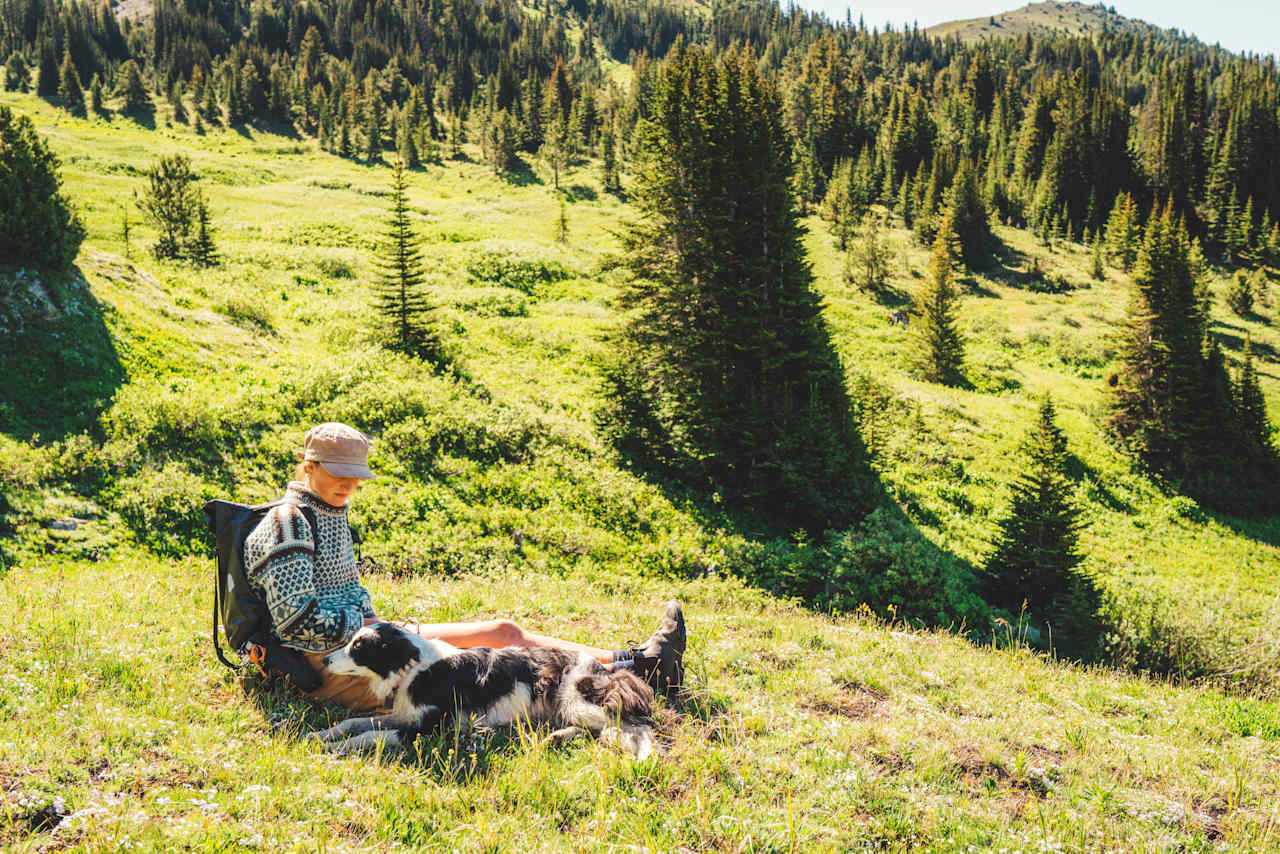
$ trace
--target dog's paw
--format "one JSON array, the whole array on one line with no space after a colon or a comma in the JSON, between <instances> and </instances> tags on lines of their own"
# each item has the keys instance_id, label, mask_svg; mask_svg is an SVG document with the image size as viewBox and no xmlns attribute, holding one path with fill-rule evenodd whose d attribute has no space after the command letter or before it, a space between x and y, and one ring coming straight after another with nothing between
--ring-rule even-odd
<instances>
[{"instance_id":1,"label":"dog's paw","mask_svg":"<svg viewBox=\"0 0 1280 854\"><path fill-rule=\"evenodd\" d=\"M552 747L558 747L584 735L585 731L576 726L570 726L552 732L545 738L545 745Z\"/></svg>"}]
</instances>

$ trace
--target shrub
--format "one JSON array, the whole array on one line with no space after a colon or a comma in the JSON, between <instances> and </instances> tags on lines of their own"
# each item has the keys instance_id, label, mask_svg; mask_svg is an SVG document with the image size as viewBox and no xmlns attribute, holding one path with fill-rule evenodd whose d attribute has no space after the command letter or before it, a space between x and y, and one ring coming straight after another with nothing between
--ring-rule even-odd
<instances>
[{"instance_id":1,"label":"shrub","mask_svg":"<svg viewBox=\"0 0 1280 854\"><path fill-rule=\"evenodd\" d=\"M214 305L214 310L223 315L237 325L254 327L265 332L274 332L274 325L272 315L266 307L256 302L237 296L233 296Z\"/></svg>"},{"instance_id":2,"label":"shrub","mask_svg":"<svg viewBox=\"0 0 1280 854\"><path fill-rule=\"evenodd\" d=\"M573 274L559 261L542 258L523 258L512 252L488 250L473 259L468 266L468 272L473 281L493 283L532 295L538 286L571 278Z\"/></svg>"},{"instance_id":3,"label":"shrub","mask_svg":"<svg viewBox=\"0 0 1280 854\"><path fill-rule=\"evenodd\" d=\"M74 260L86 233L61 190L57 159L37 134L29 117L14 114L9 108L0 105L0 198L6 201L0 208L0 264L66 269Z\"/></svg>"},{"instance_id":4,"label":"shrub","mask_svg":"<svg viewBox=\"0 0 1280 854\"><path fill-rule=\"evenodd\" d=\"M209 551L205 519L201 511L205 502L220 495L221 491L179 463L170 462L160 469L147 469L133 476L119 480L114 490L113 507L133 530L138 541L163 554L177 556Z\"/></svg>"}]
</instances>

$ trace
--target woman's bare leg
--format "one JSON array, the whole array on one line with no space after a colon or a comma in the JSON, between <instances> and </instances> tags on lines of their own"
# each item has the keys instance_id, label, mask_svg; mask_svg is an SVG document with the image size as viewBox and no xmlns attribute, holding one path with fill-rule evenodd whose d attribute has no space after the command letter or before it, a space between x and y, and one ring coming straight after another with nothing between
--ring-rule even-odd
<instances>
[{"instance_id":1,"label":"woman's bare leg","mask_svg":"<svg viewBox=\"0 0 1280 854\"><path fill-rule=\"evenodd\" d=\"M434 624L396 623L406 630L415 632L423 637L441 640L460 648L478 647L482 646L498 648L508 646L531 647L555 647L588 654L603 664L611 664L613 660L613 651L529 632L513 621L507 620L441 623Z\"/></svg>"}]
</instances>

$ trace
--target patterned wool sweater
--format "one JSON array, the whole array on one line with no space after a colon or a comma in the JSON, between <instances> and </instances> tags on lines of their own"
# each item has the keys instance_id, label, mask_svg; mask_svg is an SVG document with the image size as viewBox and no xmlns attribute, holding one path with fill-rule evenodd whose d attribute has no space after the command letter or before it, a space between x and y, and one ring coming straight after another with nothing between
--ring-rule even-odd
<instances>
[{"instance_id":1,"label":"patterned wool sweater","mask_svg":"<svg viewBox=\"0 0 1280 854\"><path fill-rule=\"evenodd\" d=\"M346 507L335 507L323 501L299 482L290 482L285 497L314 509L319 528L318 551L308 521L300 509L290 503L273 507L249 535L244 546L245 564L249 580L268 605L276 635L284 645L316 653L331 650L346 643L367 617L375 616L369 595L359 581Z\"/></svg>"}]
</instances>

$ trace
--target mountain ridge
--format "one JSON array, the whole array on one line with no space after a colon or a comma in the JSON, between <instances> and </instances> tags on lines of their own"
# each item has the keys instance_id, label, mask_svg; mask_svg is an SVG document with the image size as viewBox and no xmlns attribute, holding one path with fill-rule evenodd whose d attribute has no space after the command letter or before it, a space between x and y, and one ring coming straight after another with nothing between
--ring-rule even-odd
<instances>
[{"instance_id":1,"label":"mountain ridge","mask_svg":"<svg viewBox=\"0 0 1280 854\"><path fill-rule=\"evenodd\" d=\"M987 39L1030 34L1034 36L1047 36L1059 33L1073 36L1121 31L1130 31L1166 37L1171 40L1178 38L1198 39L1175 28L1163 28L1145 21L1118 14L1112 6L1055 0L1044 0L1044 2L1034 2L1010 11L992 15L944 22L926 28L925 32L932 37L947 39L955 37L968 44Z\"/></svg>"}]
</instances>

